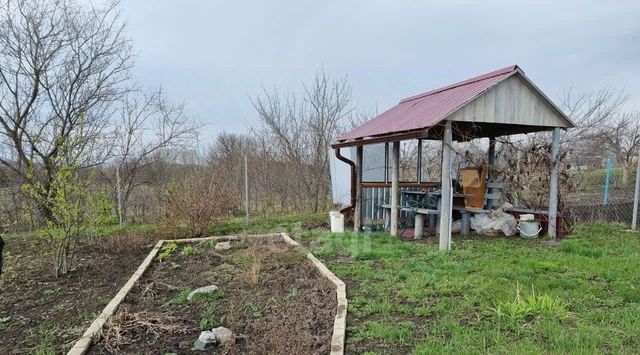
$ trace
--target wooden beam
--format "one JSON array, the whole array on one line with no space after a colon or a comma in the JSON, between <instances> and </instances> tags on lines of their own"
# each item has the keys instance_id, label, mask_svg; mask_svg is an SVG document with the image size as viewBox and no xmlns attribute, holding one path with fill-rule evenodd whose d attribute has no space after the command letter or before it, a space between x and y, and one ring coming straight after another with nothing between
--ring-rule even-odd
<instances>
[{"instance_id":1,"label":"wooden beam","mask_svg":"<svg viewBox=\"0 0 640 355\"><path fill-rule=\"evenodd\" d=\"M550 174L549 195L549 214L548 233L551 238L556 239L557 237L557 220L558 198L558 187L559 163L558 159L560 144L560 128L554 128L552 136L552 141Z\"/></svg>"},{"instance_id":2,"label":"wooden beam","mask_svg":"<svg viewBox=\"0 0 640 355\"><path fill-rule=\"evenodd\" d=\"M391 200L390 223L390 233L393 237L398 235L398 221L399 193L399 175L400 153L400 141L394 141L392 145L392 157L391 162L392 166L391 179Z\"/></svg>"},{"instance_id":3,"label":"wooden beam","mask_svg":"<svg viewBox=\"0 0 640 355\"><path fill-rule=\"evenodd\" d=\"M356 149L356 200L353 219L354 223L354 232L358 232L361 230L362 212L362 176L363 168L362 170L363 160L363 146L357 146Z\"/></svg>"},{"instance_id":4,"label":"wooden beam","mask_svg":"<svg viewBox=\"0 0 640 355\"><path fill-rule=\"evenodd\" d=\"M399 188L423 188L423 189L436 187L440 186L440 181L436 182L424 182L420 183L414 182L399 182L398 184ZM379 182L362 182L361 184L362 188L391 188L391 183Z\"/></svg>"},{"instance_id":5,"label":"wooden beam","mask_svg":"<svg viewBox=\"0 0 640 355\"><path fill-rule=\"evenodd\" d=\"M405 140L421 138L426 137L427 133L427 129L421 129L402 133L397 133L374 137L354 140L350 141L344 141L335 143L331 145L333 149L334 148L355 146L387 142L395 142Z\"/></svg>"},{"instance_id":6,"label":"wooden beam","mask_svg":"<svg viewBox=\"0 0 640 355\"><path fill-rule=\"evenodd\" d=\"M442 143L442 158L441 179L442 191L440 205L439 241L439 249L446 251L451 250L451 228L452 206L452 180L451 176L452 140L452 134L451 121L446 121Z\"/></svg>"}]
</instances>

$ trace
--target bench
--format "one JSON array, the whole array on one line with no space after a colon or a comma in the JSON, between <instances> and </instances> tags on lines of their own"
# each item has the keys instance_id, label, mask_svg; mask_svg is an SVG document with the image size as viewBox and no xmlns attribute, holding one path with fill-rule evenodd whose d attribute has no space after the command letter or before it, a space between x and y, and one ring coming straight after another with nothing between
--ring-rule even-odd
<instances>
[{"instance_id":1,"label":"bench","mask_svg":"<svg viewBox=\"0 0 640 355\"><path fill-rule=\"evenodd\" d=\"M415 214L414 227L414 238L418 239L422 237L423 231L423 227L424 223L423 216L426 215L436 216L439 215L439 210L435 209L431 209L419 207L400 206L398 209L401 211L409 212ZM385 225L390 227L390 217L388 213L386 213L385 218ZM391 204L384 204L380 207L387 210L391 210ZM430 220L430 226L435 223ZM401 234L404 233L405 228Z\"/></svg>"},{"instance_id":2,"label":"bench","mask_svg":"<svg viewBox=\"0 0 640 355\"><path fill-rule=\"evenodd\" d=\"M502 182L487 182L487 191L484 196L484 208L451 207L453 211L458 211L461 216L461 234L466 235L470 234L470 218L472 214L487 214L493 211L491 208L497 206L502 196L501 191L504 185ZM439 206L435 209L431 208L427 208L403 206L399 206L399 210L415 214L414 231L414 236L419 239L422 235L423 215L429 215L429 227L438 227L439 221L437 217L440 213ZM382 204L381 208L391 210L391 204ZM387 213L387 218L385 218L385 225L389 227L390 223ZM454 197L464 197L464 194L454 193ZM432 193L434 196L438 193Z\"/></svg>"}]
</instances>

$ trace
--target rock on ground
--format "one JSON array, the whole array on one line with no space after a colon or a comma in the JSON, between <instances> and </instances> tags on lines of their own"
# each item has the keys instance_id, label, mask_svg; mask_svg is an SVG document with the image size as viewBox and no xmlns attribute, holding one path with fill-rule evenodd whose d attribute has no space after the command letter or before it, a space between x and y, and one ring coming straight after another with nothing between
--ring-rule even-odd
<instances>
[{"instance_id":1,"label":"rock on ground","mask_svg":"<svg viewBox=\"0 0 640 355\"><path fill-rule=\"evenodd\" d=\"M216 243L215 248L215 250L227 250L231 248L231 246L230 242L226 241L228 242L220 242Z\"/></svg>"},{"instance_id":2,"label":"rock on ground","mask_svg":"<svg viewBox=\"0 0 640 355\"><path fill-rule=\"evenodd\" d=\"M228 346L233 345L235 342L235 337L232 331L224 327L213 328L213 333L215 334L215 338L217 342L221 345Z\"/></svg>"}]
</instances>

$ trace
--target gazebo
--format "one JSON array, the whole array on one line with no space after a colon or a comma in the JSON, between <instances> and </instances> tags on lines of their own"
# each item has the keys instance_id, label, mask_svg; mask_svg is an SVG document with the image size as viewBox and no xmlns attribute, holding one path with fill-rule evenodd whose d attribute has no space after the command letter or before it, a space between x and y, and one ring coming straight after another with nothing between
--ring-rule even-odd
<instances>
[{"instance_id":1,"label":"gazebo","mask_svg":"<svg viewBox=\"0 0 640 355\"><path fill-rule=\"evenodd\" d=\"M373 187L389 189L390 235L398 235L400 187L425 187L434 185L422 182L420 175L422 160L422 149L418 149L418 178L416 182L401 182L399 178L400 162L400 141L415 140L420 148L424 140L440 140L442 144L441 169L441 204L438 212L439 224L438 229L440 250L451 250L452 190L452 143L482 138L489 138L489 151L487 159L490 172L495 159L495 137L546 131L552 131L552 138L548 214L548 234L555 239L557 235L558 185L558 155L560 147L560 130L575 127L570 119L540 90L532 83L518 66L514 65L450 85L406 98L383 113L340 137L332 146L337 158L351 165L351 204L348 208L354 210L354 230L361 230L362 188ZM390 167L390 171L384 173L384 181L373 183L363 183L363 146L384 144L385 150L385 161ZM341 148L356 147L355 161L345 158L341 153Z\"/></svg>"}]
</instances>

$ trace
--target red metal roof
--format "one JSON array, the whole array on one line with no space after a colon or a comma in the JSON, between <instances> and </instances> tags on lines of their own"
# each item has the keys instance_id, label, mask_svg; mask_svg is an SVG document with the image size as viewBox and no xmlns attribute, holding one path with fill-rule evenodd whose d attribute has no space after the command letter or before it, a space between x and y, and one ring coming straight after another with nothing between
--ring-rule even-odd
<instances>
[{"instance_id":1,"label":"red metal roof","mask_svg":"<svg viewBox=\"0 0 640 355\"><path fill-rule=\"evenodd\" d=\"M513 65L441 88L403 99L400 103L376 117L342 136L338 140L346 140L386 134L396 133L431 127L435 125L457 109L492 87L518 69L517 65Z\"/></svg>"}]
</instances>

